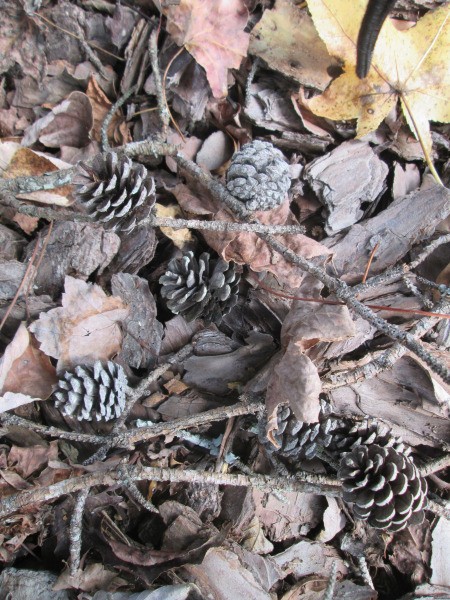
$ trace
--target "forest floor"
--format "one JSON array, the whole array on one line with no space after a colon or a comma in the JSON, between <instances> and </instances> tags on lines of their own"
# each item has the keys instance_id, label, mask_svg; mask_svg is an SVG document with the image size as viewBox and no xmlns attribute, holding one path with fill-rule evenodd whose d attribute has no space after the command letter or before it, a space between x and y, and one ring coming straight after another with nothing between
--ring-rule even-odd
<instances>
[{"instance_id":1,"label":"forest floor","mask_svg":"<svg viewBox=\"0 0 450 600\"><path fill-rule=\"evenodd\" d=\"M223 600L376 600L450 598L449 542L450 240L450 83L449 79L450 3L437 0L398 0L381 30L367 77L355 75L357 37L367 0L0 0L0 423L0 599Z\"/></svg>"}]
</instances>

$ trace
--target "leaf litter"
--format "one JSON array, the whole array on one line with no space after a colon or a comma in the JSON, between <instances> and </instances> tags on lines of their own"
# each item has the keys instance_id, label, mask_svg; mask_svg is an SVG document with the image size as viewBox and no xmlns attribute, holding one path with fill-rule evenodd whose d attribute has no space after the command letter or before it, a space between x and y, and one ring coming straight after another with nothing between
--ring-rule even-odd
<instances>
[{"instance_id":1,"label":"leaf litter","mask_svg":"<svg viewBox=\"0 0 450 600\"><path fill-rule=\"evenodd\" d=\"M368 76L360 81L355 74L357 34L367 2L311 0L307 3L207 0L142 3L7 0L0 16L0 135L1 265L0 466L0 550L2 590L25 599L40 592L47 598L122 598L313 599L326 597L372 599L437 597L448 584L445 556L448 532L449 387L445 377L400 343L380 332L374 322L337 300L333 277L349 285L351 293L403 333L413 332L436 362L448 368L449 322L413 311L448 312L448 189L435 184L422 158L445 185L449 185L448 68L449 5L430 0L399 3L382 28ZM358 422L365 416L378 419L411 446L418 468L442 461L427 477L431 499L424 522L397 533L381 533L358 519L336 491L336 464L327 452L293 462L262 444L262 438L274 441L281 406L288 406L297 419L312 425L331 416ZM96 222L84 222L69 171L80 160L89 163L106 143L144 165L157 184L155 213L130 232L111 231ZM216 184L224 182L233 151L253 139L273 142L290 166L291 188L280 206L251 214L251 219L267 228L261 238L198 173L212 173ZM159 279L187 251L237 263L240 280L235 307L216 324L172 314L161 299ZM79 422L60 413L51 394L63 372L109 360L124 368L128 383L126 412L114 423ZM295 226L295 232L275 235L288 251L278 251L267 236L272 226ZM314 489L292 489L289 485L304 477ZM79 377L70 393L76 396L88 380ZM292 261L289 251L309 263L309 271ZM238 475L248 483L237 486L225 478ZM148 139L171 146L155 152ZM151 51L154 32L158 33L157 57ZM139 469L153 469L152 476L134 476ZM192 163L181 163L172 146Z\"/></svg>"}]
</instances>

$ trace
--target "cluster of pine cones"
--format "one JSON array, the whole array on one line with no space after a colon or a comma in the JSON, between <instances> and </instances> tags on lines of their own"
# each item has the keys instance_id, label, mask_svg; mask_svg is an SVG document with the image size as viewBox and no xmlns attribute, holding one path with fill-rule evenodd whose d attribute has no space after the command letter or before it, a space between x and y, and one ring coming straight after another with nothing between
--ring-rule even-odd
<instances>
[{"instance_id":1,"label":"cluster of pine cones","mask_svg":"<svg viewBox=\"0 0 450 600\"><path fill-rule=\"evenodd\" d=\"M374 528L391 532L399 531L409 525L421 523L424 517L424 509L426 505L427 485L425 479L421 477L411 455L411 450L386 427L373 419L366 419L357 425L348 419L327 418L317 424L309 424L298 421L289 407L280 405L277 413L278 429L270 432L276 446L261 433L260 439L269 452L276 452L292 461L311 459L317 456L330 457L332 461L339 464L337 476L342 481L344 501L352 504L355 516L365 521Z\"/></svg>"},{"instance_id":2,"label":"cluster of pine cones","mask_svg":"<svg viewBox=\"0 0 450 600\"><path fill-rule=\"evenodd\" d=\"M281 407L278 413L278 429L272 433L275 446L262 435L261 440L270 452L276 451L290 460L311 459L321 452L339 464L338 476L343 486L343 499L352 504L355 515L377 529L394 532L423 519L426 500L427 486L414 463L409 449L387 429L383 429L375 420L367 420L357 426L345 420L328 418L314 425L298 422L288 407ZM135 227L142 208L151 210L155 202L155 183L143 165L133 163L128 157L109 152L104 158L101 154L89 165L81 164L77 180L78 186L76 194L78 201L93 219L114 230L129 232ZM207 323L219 323L237 302L240 277L233 264L204 252L198 258L190 251L169 261L166 271L160 278L161 295L170 311L191 321L201 317ZM283 203L290 185L289 168L281 153L268 142L255 141L245 145L234 156L227 174L227 190L249 210L270 210ZM66 414L81 420L110 420L118 417L124 411L127 380L122 368L113 362L103 364L99 362L91 367L79 367L62 375L55 392L56 404Z\"/></svg>"}]
</instances>

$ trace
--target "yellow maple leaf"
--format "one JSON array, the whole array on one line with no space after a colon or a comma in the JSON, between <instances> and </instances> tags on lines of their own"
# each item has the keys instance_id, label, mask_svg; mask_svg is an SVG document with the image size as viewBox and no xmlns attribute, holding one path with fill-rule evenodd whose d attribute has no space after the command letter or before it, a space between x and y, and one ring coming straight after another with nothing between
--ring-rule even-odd
<instances>
[{"instance_id":1,"label":"yellow maple leaf","mask_svg":"<svg viewBox=\"0 0 450 600\"><path fill-rule=\"evenodd\" d=\"M318 33L325 43L330 54L344 61L344 73L332 82L323 94L303 103L316 115L336 120L358 119L357 136L361 137L377 128L399 99L408 124L421 143L426 157L431 154L431 136L428 121L450 122L450 70L448 60L448 53L450 45L450 3L429 12L413 27L405 31L398 31L388 18L381 30L373 55L371 68L366 78L361 81L356 75L356 44L359 30L368 0L308 0L308 6Z\"/></svg>"}]
</instances>

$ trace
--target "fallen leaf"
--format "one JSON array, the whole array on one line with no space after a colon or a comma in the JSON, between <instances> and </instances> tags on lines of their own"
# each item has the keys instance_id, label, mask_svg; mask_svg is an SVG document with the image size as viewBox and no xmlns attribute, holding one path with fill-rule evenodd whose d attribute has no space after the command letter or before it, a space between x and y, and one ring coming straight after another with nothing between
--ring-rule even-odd
<instances>
[{"instance_id":1,"label":"fallen leaf","mask_svg":"<svg viewBox=\"0 0 450 600\"><path fill-rule=\"evenodd\" d=\"M29 146L39 140L43 145L53 148L57 148L63 145L81 148L89 143L89 134L92 128L93 124L92 106L87 95L79 91L75 91L70 94L67 99L54 107L50 113L38 120L26 130L22 143L25 146Z\"/></svg>"},{"instance_id":2,"label":"fallen leaf","mask_svg":"<svg viewBox=\"0 0 450 600\"><path fill-rule=\"evenodd\" d=\"M333 82L325 93L303 103L317 115L336 120L358 118L357 135L361 137L374 130L395 106L399 98L408 124L416 136L421 135L426 150L430 155L432 142L429 127L429 121L448 122L450 118L450 71L448 67L447 52L450 42L450 29L449 25L450 3L446 4L422 17L416 25L406 31L398 31L389 18L385 21L378 38L373 55L371 68L366 78L360 81L355 73L356 55L356 43L360 26L367 4L365 0L355 0L350 3L346 0L308 0L308 6L315 25L331 55L338 57L345 62L344 73Z\"/></svg>"},{"instance_id":3,"label":"fallen leaf","mask_svg":"<svg viewBox=\"0 0 450 600\"><path fill-rule=\"evenodd\" d=\"M249 42L249 34L244 31L249 16L243 0L190 0L181 0L178 5L163 8L163 12L168 19L167 30L179 46L183 46L205 70L213 95L220 98L227 95L227 81L228 69L239 67L242 59L246 56Z\"/></svg>"},{"instance_id":4,"label":"fallen leaf","mask_svg":"<svg viewBox=\"0 0 450 600\"><path fill-rule=\"evenodd\" d=\"M10 467L22 477L26 479L34 472L43 468L51 461L57 460L58 456L58 441L53 441L46 445L39 445L24 447L13 445L8 456L8 463Z\"/></svg>"},{"instance_id":5,"label":"fallen leaf","mask_svg":"<svg viewBox=\"0 0 450 600\"><path fill-rule=\"evenodd\" d=\"M97 590L109 589L110 587L114 588L126 584L125 580L119 578L116 572L106 569L101 563L91 563L84 570L80 569L71 576L69 570L64 571L59 577L51 589L56 591L73 588L82 590L88 592L93 592Z\"/></svg>"},{"instance_id":6,"label":"fallen leaf","mask_svg":"<svg viewBox=\"0 0 450 600\"><path fill-rule=\"evenodd\" d=\"M111 108L112 104L102 89L99 85L95 76L91 75L86 91L86 94L89 99L92 106L93 125L91 133L91 138L101 143L101 131L104 120ZM109 124L107 131L107 136L109 141L116 141L116 137L119 136L119 143L124 144L128 143L132 141L128 126L121 115L120 111L116 111L113 116Z\"/></svg>"},{"instance_id":7,"label":"fallen leaf","mask_svg":"<svg viewBox=\"0 0 450 600\"><path fill-rule=\"evenodd\" d=\"M17 406L25 403L25 397L19 398L17 394L29 396L34 396L27 401L38 399L46 399L51 395L53 384L57 381L56 372L48 357L41 351L23 323L19 327L13 339L6 349L3 356L0 360L0 393L14 392L17 397L5 396L5 402L9 405L8 409L0 400L0 410L9 410L15 407L10 405L15 402Z\"/></svg>"},{"instance_id":8,"label":"fallen leaf","mask_svg":"<svg viewBox=\"0 0 450 600\"><path fill-rule=\"evenodd\" d=\"M182 250L186 249L186 246L194 243L194 237L189 229L174 229L170 227L161 227L161 232L174 242L176 247L180 248ZM179 206L174 203L166 206L156 203L154 207L157 217L177 219L184 218L184 216Z\"/></svg>"},{"instance_id":9,"label":"fallen leaf","mask_svg":"<svg viewBox=\"0 0 450 600\"><path fill-rule=\"evenodd\" d=\"M323 42L318 36L311 18L306 11L297 6L290 0L277 0L272 10L265 10L261 19L252 31L250 44L249 53L262 58L270 68L278 71L302 84L322 90L328 85L331 79L329 69L337 64L329 55Z\"/></svg>"},{"instance_id":10,"label":"fallen leaf","mask_svg":"<svg viewBox=\"0 0 450 600\"><path fill-rule=\"evenodd\" d=\"M271 272L281 284L294 288L299 286L305 275L304 271L287 261L254 233L250 232L215 232L203 231L203 236L208 244L226 260L248 265L255 272ZM230 213L200 192L192 191L185 185L179 184L172 190L183 210L195 215L207 215L213 217L215 221L236 222ZM331 252L322 244L302 234L280 235L278 239L296 253L306 258L321 257L327 257ZM289 202L285 201L279 206L269 211L258 211L253 214L263 225L279 225L298 224L289 206Z\"/></svg>"},{"instance_id":11,"label":"fallen leaf","mask_svg":"<svg viewBox=\"0 0 450 600\"><path fill-rule=\"evenodd\" d=\"M0 413L8 411L30 403L36 401L43 400L40 398L35 398L21 393L7 392L4 395L0 396Z\"/></svg>"},{"instance_id":12,"label":"fallen leaf","mask_svg":"<svg viewBox=\"0 0 450 600\"><path fill-rule=\"evenodd\" d=\"M293 576L295 581L310 574L322 575L329 578L333 563L336 563L338 573L343 575L347 574L348 569L336 550L332 547L318 542L314 542L307 540L303 540L295 544L291 545L288 549L273 557L276 563L282 568L285 573Z\"/></svg>"},{"instance_id":13,"label":"fallen leaf","mask_svg":"<svg viewBox=\"0 0 450 600\"><path fill-rule=\"evenodd\" d=\"M274 369L268 383L266 399L267 412L269 417L276 411L278 405L282 403L288 403L298 420L302 422L313 423L318 421L320 409L319 395L321 391L321 382L317 369L311 360L303 353L301 346L291 341L288 346L284 355Z\"/></svg>"},{"instance_id":14,"label":"fallen leaf","mask_svg":"<svg viewBox=\"0 0 450 600\"><path fill-rule=\"evenodd\" d=\"M17 149L11 157L6 168L2 174L4 178L9 179L24 176L37 176L48 172L52 172L71 167L71 164L65 162L21 146L17 144ZM43 190L17 194L17 198L29 200L46 204L53 204L61 206L67 206L73 202L71 197L73 185L65 185L49 190ZM1 147L5 144L0 144L0 153Z\"/></svg>"},{"instance_id":15,"label":"fallen leaf","mask_svg":"<svg viewBox=\"0 0 450 600\"><path fill-rule=\"evenodd\" d=\"M67 276L65 282L65 291L62 297L62 306L45 313L41 313L40 318L32 324L31 329L40 343L40 349L48 355L58 359L58 371L62 368L69 368L73 366L92 364L97 360L107 360L119 352L122 344L122 334L120 326L120 322L128 316L129 310L120 298L108 297L98 285L92 284Z\"/></svg>"}]
</instances>

